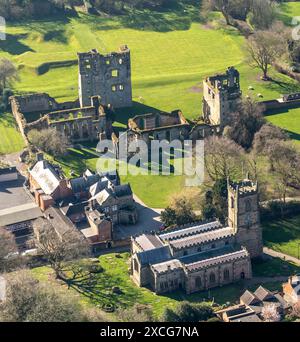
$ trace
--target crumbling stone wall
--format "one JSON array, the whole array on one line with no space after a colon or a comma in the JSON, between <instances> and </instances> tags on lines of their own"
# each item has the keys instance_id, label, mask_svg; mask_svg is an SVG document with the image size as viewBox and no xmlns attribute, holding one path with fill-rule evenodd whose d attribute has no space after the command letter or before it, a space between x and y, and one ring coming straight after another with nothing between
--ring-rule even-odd
<instances>
[{"instance_id":1,"label":"crumbling stone wall","mask_svg":"<svg viewBox=\"0 0 300 342\"><path fill-rule=\"evenodd\" d=\"M131 63L130 52L127 46L121 46L119 52L115 52L105 55L100 54L97 50L93 50L87 53L78 53L79 73L79 96L81 108L89 105L92 96L101 96L101 105L110 106L114 108L131 107L132 105Z\"/></svg>"}]
</instances>

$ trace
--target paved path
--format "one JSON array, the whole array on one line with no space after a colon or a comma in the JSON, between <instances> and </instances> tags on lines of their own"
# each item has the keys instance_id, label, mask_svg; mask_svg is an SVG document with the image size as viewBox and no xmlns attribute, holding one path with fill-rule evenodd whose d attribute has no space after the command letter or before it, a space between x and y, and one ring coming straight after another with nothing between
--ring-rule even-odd
<instances>
[{"instance_id":1,"label":"paved path","mask_svg":"<svg viewBox=\"0 0 300 342\"><path fill-rule=\"evenodd\" d=\"M287 281L288 277L286 276L277 276L273 277L254 277L246 281L247 286L258 285L266 284L267 283L280 282L282 283Z\"/></svg>"},{"instance_id":2,"label":"paved path","mask_svg":"<svg viewBox=\"0 0 300 342\"><path fill-rule=\"evenodd\" d=\"M280 252L278 252L266 247L264 247L263 252L268 255L272 257L275 257L283 259L283 260L292 262L299 266L300 266L300 259L298 259L294 257L290 256Z\"/></svg>"}]
</instances>

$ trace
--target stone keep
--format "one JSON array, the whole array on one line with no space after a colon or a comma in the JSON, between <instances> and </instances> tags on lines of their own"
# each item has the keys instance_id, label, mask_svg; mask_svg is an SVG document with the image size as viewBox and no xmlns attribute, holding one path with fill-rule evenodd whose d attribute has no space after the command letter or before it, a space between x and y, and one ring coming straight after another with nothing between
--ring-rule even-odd
<instances>
[{"instance_id":1,"label":"stone keep","mask_svg":"<svg viewBox=\"0 0 300 342\"><path fill-rule=\"evenodd\" d=\"M240 88L240 76L238 71L233 67L229 67L225 74L212 76L205 79L203 83L203 113L205 122L211 125L215 125L223 128L229 123L229 115L236 110L242 94Z\"/></svg>"},{"instance_id":2,"label":"stone keep","mask_svg":"<svg viewBox=\"0 0 300 342\"><path fill-rule=\"evenodd\" d=\"M260 221L258 191L258 184L247 179L239 183L228 183L228 225L236 230L236 243L246 247L250 254L251 258L255 258L261 256L263 252L262 231Z\"/></svg>"},{"instance_id":3,"label":"stone keep","mask_svg":"<svg viewBox=\"0 0 300 342\"><path fill-rule=\"evenodd\" d=\"M81 107L90 106L92 96L101 96L101 105L110 106L116 108L131 107L132 105L131 63L130 52L127 46L122 46L118 52L112 52L111 54L103 55L96 50L92 50L87 53L78 53L79 65L79 98Z\"/></svg>"}]
</instances>

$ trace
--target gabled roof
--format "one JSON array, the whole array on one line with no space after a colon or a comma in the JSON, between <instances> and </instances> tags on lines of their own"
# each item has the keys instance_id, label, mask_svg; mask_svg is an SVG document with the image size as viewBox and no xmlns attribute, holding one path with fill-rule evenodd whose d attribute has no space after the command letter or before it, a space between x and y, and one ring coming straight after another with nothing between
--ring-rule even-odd
<instances>
[{"instance_id":1,"label":"gabled roof","mask_svg":"<svg viewBox=\"0 0 300 342\"><path fill-rule=\"evenodd\" d=\"M117 197L130 196L133 194L130 184L125 184L123 185L119 185L114 187L114 193Z\"/></svg>"},{"instance_id":2,"label":"gabled roof","mask_svg":"<svg viewBox=\"0 0 300 342\"><path fill-rule=\"evenodd\" d=\"M89 190L89 188L100 180L100 176L97 174L91 174L93 175L86 176L86 175L82 177L76 178L70 180L70 184L73 192L76 193L85 192Z\"/></svg>"},{"instance_id":3,"label":"gabled roof","mask_svg":"<svg viewBox=\"0 0 300 342\"><path fill-rule=\"evenodd\" d=\"M135 238L135 241L143 251L157 248L163 246L163 244L159 238L155 235L148 234L144 234Z\"/></svg>"},{"instance_id":4,"label":"gabled roof","mask_svg":"<svg viewBox=\"0 0 300 342\"><path fill-rule=\"evenodd\" d=\"M95 196L103 190L108 187L109 183L109 181L105 176L104 178L100 180L96 183L91 186L89 190L91 197L93 197Z\"/></svg>"},{"instance_id":5,"label":"gabled roof","mask_svg":"<svg viewBox=\"0 0 300 342\"><path fill-rule=\"evenodd\" d=\"M51 164L47 161L46 160L42 160L37 162L29 172L30 174L39 185L44 192L44 193L48 195L52 195L59 186L60 184L60 178L58 174Z\"/></svg>"},{"instance_id":6,"label":"gabled roof","mask_svg":"<svg viewBox=\"0 0 300 342\"><path fill-rule=\"evenodd\" d=\"M248 290L246 290L242 296L240 298L240 302L248 306L253 305L257 305L262 303L262 301L254 294Z\"/></svg>"},{"instance_id":7,"label":"gabled roof","mask_svg":"<svg viewBox=\"0 0 300 342\"><path fill-rule=\"evenodd\" d=\"M274 295L270 291L266 289L262 286L259 286L255 292L254 291L254 295L262 301L267 301L273 299L275 299Z\"/></svg>"}]
</instances>

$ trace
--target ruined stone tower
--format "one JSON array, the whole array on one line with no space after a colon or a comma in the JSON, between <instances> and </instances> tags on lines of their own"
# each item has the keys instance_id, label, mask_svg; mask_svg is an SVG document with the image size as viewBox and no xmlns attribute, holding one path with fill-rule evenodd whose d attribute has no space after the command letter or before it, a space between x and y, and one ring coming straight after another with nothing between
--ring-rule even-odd
<instances>
[{"instance_id":1,"label":"ruined stone tower","mask_svg":"<svg viewBox=\"0 0 300 342\"><path fill-rule=\"evenodd\" d=\"M92 96L101 96L101 105L110 106L114 108L131 107L132 103L131 65L130 52L127 46L121 46L119 52L113 52L110 54L104 55L100 54L97 50L93 50L87 53L78 53L79 65L79 98L81 107L90 106Z\"/></svg>"},{"instance_id":2,"label":"ruined stone tower","mask_svg":"<svg viewBox=\"0 0 300 342\"><path fill-rule=\"evenodd\" d=\"M239 183L232 183L228 182L228 223L230 227L235 229L236 235L236 243L246 247L250 254L251 258L259 257L263 253L262 230L260 223L260 221L258 191L258 186L257 182L253 182L248 179L246 179Z\"/></svg>"},{"instance_id":3,"label":"ruined stone tower","mask_svg":"<svg viewBox=\"0 0 300 342\"><path fill-rule=\"evenodd\" d=\"M205 122L212 125L219 125L222 129L228 124L229 114L236 110L237 106L242 94L240 88L240 76L238 71L233 67L229 67L225 74L217 75L206 78L203 83L203 113Z\"/></svg>"}]
</instances>

